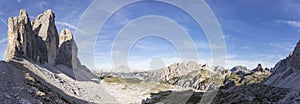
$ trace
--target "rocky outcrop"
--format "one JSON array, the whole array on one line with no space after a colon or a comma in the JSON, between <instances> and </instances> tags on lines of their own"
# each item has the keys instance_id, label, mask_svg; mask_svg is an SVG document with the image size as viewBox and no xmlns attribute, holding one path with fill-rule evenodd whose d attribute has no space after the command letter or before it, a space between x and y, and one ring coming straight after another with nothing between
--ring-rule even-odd
<instances>
[{"instance_id":1,"label":"rocky outcrop","mask_svg":"<svg viewBox=\"0 0 300 104\"><path fill-rule=\"evenodd\" d=\"M12 60L17 59L21 60L24 59L32 61L39 64L48 64L52 66L59 67L60 71L73 78L78 79L78 78L83 79L88 76L93 76L89 70L84 66L82 66L77 56L78 49L73 37L71 31L67 29L61 31L59 38L57 31L54 18L55 18L53 11L47 10L41 14L31 23L28 15L25 10L21 10L19 16L9 18L8 23L8 46L6 50L5 60L8 62Z\"/></svg>"},{"instance_id":2,"label":"rocky outcrop","mask_svg":"<svg viewBox=\"0 0 300 104\"><path fill-rule=\"evenodd\" d=\"M32 24L32 28L34 33L41 37L45 44L47 51L47 57L48 63L53 64L55 64L56 56L58 48L58 43L59 39L58 38L58 33L55 24L55 15L52 10L47 10L42 14L40 14L37 18L33 20L31 24Z\"/></svg>"},{"instance_id":3,"label":"rocky outcrop","mask_svg":"<svg viewBox=\"0 0 300 104\"><path fill-rule=\"evenodd\" d=\"M15 17L12 17L8 19L8 46L5 53L5 60L8 61L14 58L28 58L34 60L35 62L42 63L47 62L47 51L44 51L45 47L44 44L41 39L37 36L35 34L32 30L32 26L31 26L29 18L27 12L24 10L20 10L20 15Z\"/></svg>"},{"instance_id":4,"label":"rocky outcrop","mask_svg":"<svg viewBox=\"0 0 300 104\"><path fill-rule=\"evenodd\" d=\"M248 71L246 67L239 68L235 67L233 68L234 70L231 69L231 73L229 73L225 75L224 84L223 88L228 88L236 86L247 85L255 83L260 83L265 80L265 79L271 75L271 72L267 70L266 69L268 68L263 68L261 64L258 64L258 65L255 69L249 70Z\"/></svg>"},{"instance_id":5,"label":"rocky outcrop","mask_svg":"<svg viewBox=\"0 0 300 104\"><path fill-rule=\"evenodd\" d=\"M78 49L76 44L73 38L73 36L70 30L66 29L65 29L61 31L59 38L59 47L56 62L56 64L61 64L66 66L70 68L77 68L79 61L78 63L77 55Z\"/></svg>"},{"instance_id":6,"label":"rocky outcrop","mask_svg":"<svg viewBox=\"0 0 300 104\"><path fill-rule=\"evenodd\" d=\"M199 66L196 62L192 61L189 61L189 62L185 64L186 63L176 63L171 65L166 68L162 69L164 70L162 78L162 81L166 81L171 79L171 78L186 74L187 73L192 72L190 71L196 70L200 68L200 64Z\"/></svg>"},{"instance_id":7,"label":"rocky outcrop","mask_svg":"<svg viewBox=\"0 0 300 104\"><path fill-rule=\"evenodd\" d=\"M300 41L299 41L296 46L294 50L287 58L282 60L276 64L274 68L272 70L275 72L263 83L265 84L280 87L287 88L291 88L295 90L300 90L300 69Z\"/></svg>"},{"instance_id":8,"label":"rocky outcrop","mask_svg":"<svg viewBox=\"0 0 300 104\"><path fill-rule=\"evenodd\" d=\"M229 70L232 72L244 71L248 71L248 69L244 66L236 66L231 69Z\"/></svg>"},{"instance_id":9,"label":"rocky outcrop","mask_svg":"<svg viewBox=\"0 0 300 104\"><path fill-rule=\"evenodd\" d=\"M27 46L29 45L29 41L27 41L28 39L32 37L32 31L28 15L25 10L21 10L19 16L9 18L8 21L8 47L5 53L5 60L9 60L13 58L15 57L13 56L20 57L25 56L28 54L27 51Z\"/></svg>"},{"instance_id":10,"label":"rocky outcrop","mask_svg":"<svg viewBox=\"0 0 300 104\"><path fill-rule=\"evenodd\" d=\"M56 29L54 17L55 18L54 12L50 10L46 10L43 14L40 14L31 24L28 15L25 10L20 10L20 15L18 16L9 18L8 23L8 46L6 50L5 60L8 61L14 58L19 59L25 58L41 64L48 63L52 65L57 64L61 64L66 66L70 68L74 68L78 66L77 51L77 47L70 30L62 30L61 35L59 40L58 36L57 29ZM60 48L58 51L58 47ZM59 59L55 58L59 57Z\"/></svg>"}]
</instances>

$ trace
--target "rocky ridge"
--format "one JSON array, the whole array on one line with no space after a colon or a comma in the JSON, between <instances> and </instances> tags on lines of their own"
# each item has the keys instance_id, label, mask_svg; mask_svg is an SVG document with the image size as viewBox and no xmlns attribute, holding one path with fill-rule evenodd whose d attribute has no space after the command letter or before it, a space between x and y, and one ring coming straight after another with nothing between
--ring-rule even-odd
<instances>
[{"instance_id":1,"label":"rocky ridge","mask_svg":"<svg viewBox=\"0 0 300 104\"><path fill-rule=\"evenodd\" d=\"M224 83L224 87L222 88L228 88L236 86L247 85L255 83L260 83L262 82L271 75L271 72L267 69L269 68L263 68L261 64L257 64L259 65L255 69L249 70L245 69L247 68L239 69L237 70L233 68L234 70L231 69L231 71L225 75ZM238 66L236 67L241 67L239 66Z\"/></svg>"},{"instance_id":2,"label":"rocky ridge","mask_svg":"<svg viewBox=\"0 0 300 104\"><path fill-rule=\"evenodd\" d=\"M289 88L300 91L300 70L300 41L299 41L291 54L286 58L278 62L272 70L275 72L264 82L264 84L278 87Z\"/></svg>"}]
</instances>

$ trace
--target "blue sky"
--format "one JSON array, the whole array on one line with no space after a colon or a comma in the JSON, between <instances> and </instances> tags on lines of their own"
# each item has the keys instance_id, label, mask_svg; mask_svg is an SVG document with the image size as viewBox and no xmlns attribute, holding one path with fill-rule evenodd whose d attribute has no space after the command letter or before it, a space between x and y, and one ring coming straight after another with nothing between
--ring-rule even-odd
<instances>
[{"instance_id":1,"label":"blue sky","mask_svg":"<svg viewBox=\"0 0 300 104\"><path fill-rule=\"evenodd\" d=\"M226 67L229 68L236 65L243 65L253 69L259 62L264 66L273 67L275 63L284 58L291 52L300 38L300 1L294 0L250 0L205 0L216 16L222 28L225 38L227 54L226 59ZM122 8L111 16L105 24L100 33L95 45L95 63L98 68L111 68L111 50L113 41L116 35L121 28L131 21L140 16L151 15L158 15L170 18L182 26L189 33L197 48L199 63L210 63L211 53L206 37L202 30L189 15L181 11L177 8L149 0L141 3L137 3ZM14 16L18 15L20 9L26 9L32 19L45 10L52 9L56 15L56 24L59 31L65 28L69 28L74 34L81 16L93 0L74 1L76 0L54 0L50 1L22 0L0 0L0 56L2 59L7 45L7 21L8 17ZM129 54L129 66L134 68L143 69L147 69L152 58L157 57L161 57L166 65L181 61L175 47L170 42L165 39L153 36L149 36L141 39L133 46Z\"/></svg>"}]
</instances>

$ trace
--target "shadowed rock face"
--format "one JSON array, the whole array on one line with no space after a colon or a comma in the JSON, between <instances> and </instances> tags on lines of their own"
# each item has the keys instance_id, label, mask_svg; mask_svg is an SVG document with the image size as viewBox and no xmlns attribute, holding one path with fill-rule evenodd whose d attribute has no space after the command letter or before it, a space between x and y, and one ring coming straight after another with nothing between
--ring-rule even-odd
<instances>
[{"instance_id":1,"label":"shadowed rock face","mask_svg":"<svg viewBox=\"0 0 300 104\"><path fill-rule=\"evenodd\" d=\"M59 39L58 38L58 33L55 24L55 19L54 21L55 16L52 10L47 10L42 14L40 14L37 18L33 20L32 25L33 31L44 41L48 54L47 53L48 63L53 64L55 64L56 56L58 47L58 43Z\"/></svg>"},{"instance_id":2,"label":"shadowed rock face","mask_svg":"<svg viewBox=\"0 0 300 104\"><path fill-rule=\"evenodd\" d=\"M72 35L71 31L67 29L61 31L61 34L59 38L55 24L55 16L52 10L47 10L41 14L31 23L30 22L28 15L25 10L20 10L20 15L18 16L9 18L8 23L8 47L6 50L5 60L8 62L12 59L22 59L24 58L35 62L41 64L48 63L52 65L56 65L56 64L68 66L66 67L73 69L81 66L79 61L77 57L77 53L78 49Z\"/></svg>"},{"instance_id":3,"label":"shadowed rock face","mask_svg":"<svg viewBox=\"0 0 300 104\"><path fill-rule=\"evenodd\" d=\"M52 10L47 10L41 14L30 24L30 21L28 15L25 10L21 10L19 16L9 18L8 27L8 47L6 51L5 59L7 63L16 59L19 60L30 60L30 62L34 62L40 64L48 64L55 67L59 67L59 71L74 79L79 80L88 80L97 77L91 73L86 67L82 65L77 57L78 48L73 38L71 31L67 29L61 31L60 37L58 39L58 34L56 28L54 20L55 16Z\"/></svg>"},{"instance_id":4,"label":"shadowed rock face","mask_svg":"<svg viewBox=\"0 0 300 104\"><path fill-rule=\"evenodd\" d=\"M77 53L78 49L72 35L71 31L67 29L63 30L62 30L59 37L59 48L57 57L56 64L61 64L66 66L70 68L76 68L78 64Z\"/></svg>"}]
</instances>

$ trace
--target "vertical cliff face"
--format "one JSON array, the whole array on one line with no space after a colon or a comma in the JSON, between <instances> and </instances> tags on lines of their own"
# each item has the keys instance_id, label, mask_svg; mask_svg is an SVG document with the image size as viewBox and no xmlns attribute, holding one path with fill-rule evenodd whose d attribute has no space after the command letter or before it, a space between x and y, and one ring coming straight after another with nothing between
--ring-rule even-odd
<instances>
[{"instance_id":1,"label":"vertical cliff face","mask_svg":"<svg viewBox=\"0 0 300 104\"><path fill-rule=\"evenodd\" d=\"M9 60L15 57L20 57L27 56L27 49L26 49L29 44L30 41L28 40L33 37L32 34L32 28L29 20L28 15L25 10L21 10L19 16L9 18L8 21L8 45L7 49L5 53L5 60Z\"/></svg>"},{"instance_id":2,"label":"vertical cliff face","mask_svg":"<svg viewBox=\"0 0 300 104\"><path fill-rule=\"evenodd\" d=\"M78 49L76 44L73 38L71 31L67 29L65 29L61 31L59 38L59 47L57 57L56 64L61 64L66 66L70 68L76 68L78 63L77 55Z\"/></svg>"},{"instance_id":3,"label":"vertical cliff face","mask_svg":"<svg viewBox=\"0 0 300 104\"><path fill-rule=\"evenodd\" d=\"M47 51L43 50L46 49L46 48L40 37L39 37L32 31L32 27L27 13L25 10L20 10L20 12L19 16L9 18L8 21L8 46L5 53L5 60L8 61L12 59L13 58L28 58L33 60L36 62L41 63L48 62L47 57Z\"/></svg>"},{"instance_id":4,"label":"vertical cliff face","mask_svg":"<svg viewBox=\"0 0 300 104\"><path fill-rule=\"evenodd\" d=\"M48 63L52 64L56 64L55 63L58 47L58 43L59 39L58 38L58 33L55 24L55 15L52 10L47 10L42 14L40 14L37 18L33 20L32 24L33 32L39 36L44 41L46 48L47 52Z\"/></svg>"},{"instance_id":5,"label":"vertical cliff face","mask_svg":"<svg viewBox=\"0 0 300 104\"><path fill-rule=\"evenodd\" d=\"M8 46L6 50L5 59L6 61L10 61L12 59L28 59L40 64L48 63L52 65L63 65L69 68L74 69L81 66L78 58L77 57L78 48L73 38L71 31L67 29L62 30L59 37L58 35L54 20L55 16L52 10L47 10L43 13L39 15L36 19L35 18L31 24L30 20L25 10L21 10L19 16L9 18L8 23Z\"/></svg>"},{"instance_id":6,"label":"vertical cliff face","mask_svg":"<svg viewBox=\"0 0 300 104\"><path fill-rule=\"evenodd\" d=\"M294 50L287 58L282 60L276 64L273 70L274 70L274 73L263 83L265 84L274 86L287 88L291 88L295 90L300 90L300 81L299 83L300 77L300 41L299 41L296 46Z\"/></svg>"}]
</instances>

